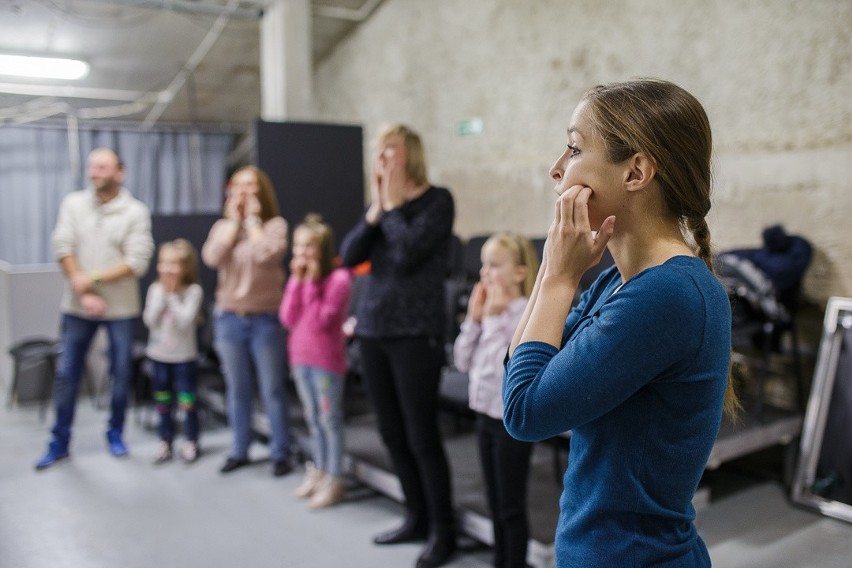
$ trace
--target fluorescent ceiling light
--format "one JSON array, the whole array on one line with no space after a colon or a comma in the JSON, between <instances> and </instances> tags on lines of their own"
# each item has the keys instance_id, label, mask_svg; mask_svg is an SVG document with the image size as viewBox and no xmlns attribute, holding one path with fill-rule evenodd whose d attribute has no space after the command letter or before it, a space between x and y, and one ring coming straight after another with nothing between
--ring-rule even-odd
<instances>
[{"instance_id":1,"label":"fluorescent ceiling light","mask_svg":"<svg viewBox=\"0 0 852 568\"><path fill-rule=\"evenodd\" d=\"M89 66L86 62L70 59L25 56L0 54L0 75L6 75L41 78L74 80L84 78L89 73Z\"/></svg>"}]
</instances>

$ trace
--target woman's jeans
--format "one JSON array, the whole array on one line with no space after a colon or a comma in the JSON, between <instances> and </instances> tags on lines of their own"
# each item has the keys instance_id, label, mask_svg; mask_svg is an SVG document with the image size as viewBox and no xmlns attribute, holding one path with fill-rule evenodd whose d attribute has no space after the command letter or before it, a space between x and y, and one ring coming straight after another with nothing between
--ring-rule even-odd
<instances>
[{"instance_id":1,"label":"woman's jeans","mask_svg":"<svg viewBox=\"0 0 852 568\"><path fill-rule=\"evenodd\" d=\"M236 459L248 459L248 451L252 438L252 413L254 402L255 382L258 383L264 409L269 422L269 442L270 456L273 461L281 461L289 456L288 421L286 389L285 333L275 312L242 315L232 312L216 310L214 327L215 347L222 365L227 386L228 420L234 436L229 456Z\"/></svg>"},{"instance_id":2,"label":"woman's jeans","mask_svg":"<svg viewBox=\"0 0 852 568\"><path fill-rule=\"evenodd\" d=\"M375 412L381 437L390 454L397 475L400 480L409 513L429 522L432 530L450 528L453 522L449 468L438 425L438 390L444 357L443 346L439 340L426 337L376 339L359 337L366 388Z\"/></svg>"},{"instance_id":3,"label":"woman's jeans","mask_svg":"<svg viewBox=\"0 0 852 568\"><path fill-rule=\"evenodd\" d=\"M488 503L492 513L495 544L494 548L495 554L494 567L499 568L525 568L528 542L527 489L530 458L533 444L517 440L511 437L506 430L503 422L482 414L477 414L477 426L480 456L487 494Z\"/></svg>"},{"instance_id":4,"label":"woman's jeans","mask_svg":"<svg viewBox=\"0 0 852 568\"><path fill-rule=\"evenodd\" d=\"M316 367L294 365L293 372L311 438L313 459L317 468L335 477L340 477L344 443L343 420L343 405L344 377Z\"/></svg>"},{"instance_id":5,"label":"woman's jeans","mask_svg":"<svg viewBox=\"0 0 852 568\"><path fill-rule=\"evenodd\" d=\"M112 381L111 398L111 414L108 425L109 429L122 433L125 417L129 387L133 373L132 346L137 318L106 320L92 320L66 314L62 318L61 351L55 379L54 396L56 411L56 421L52 431L55 440L66 448L70 442L72 426L80 382L87 354L95 334L100 326L106 326L109 342L108 356Z\"/></svg>"},{"instance_id":6,"label":"woman's jeans","mask_svg":"<svg viewBox=\"0 0 852 568\"><path fill-rule=\"evenodd\" d=\"M199 424L196 404L197 396L197 364L195 360L187 362L179 363L168 363L153 361L153 384L156 409L160 417L159 430L160 439L170 444L173 440L173 422L174 398L176 392L178 404L184 415L184 431L186 440L196 442L199 436Z\"/></svg>"}]
</instances>

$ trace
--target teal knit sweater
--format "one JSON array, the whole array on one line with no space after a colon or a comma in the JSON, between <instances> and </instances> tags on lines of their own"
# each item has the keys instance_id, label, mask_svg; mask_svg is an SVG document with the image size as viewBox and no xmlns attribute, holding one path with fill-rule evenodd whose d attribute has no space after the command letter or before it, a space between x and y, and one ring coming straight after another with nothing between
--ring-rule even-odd
<instances>
[{"instance_id":1,"label":"teal knit sweater","mask_svg":"<svg viewBox=\"0 0 852 568\"><path fill-rule=\"evenodd\" d=\"M615 266L601 274L566 319L561 350L539 341L520 344L507 364L503 391L505 424L510 434L521 440L538 441L572 430L569 464L565 476L555 543L556 564L560 567L679 567L698 568L711 565L707 551L693 524L695 513L691 502L720 426L730 355L730 303L723 288L701 259L679 256L635 275L619 289L621 278Z\"/></svg>"}]
</instances>

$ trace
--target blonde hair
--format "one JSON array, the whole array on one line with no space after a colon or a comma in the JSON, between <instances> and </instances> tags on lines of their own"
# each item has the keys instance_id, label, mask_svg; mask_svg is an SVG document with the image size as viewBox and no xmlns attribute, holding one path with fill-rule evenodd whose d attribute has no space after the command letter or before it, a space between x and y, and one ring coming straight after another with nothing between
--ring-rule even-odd
<instances>
[{"instance_id":1,"label":"blonde hair","mask_svg":"<svg viewBox=\"0 0 852 568\"><path fill-rule=\"evenodd\" d=\"M330 274L334 268L334 260L336 255L333 230L328 224L324 223L321 216L315 213L308 213L305 218L294 230L294 234L299 231L306 231L310 233L313 240L317 242L320 255L319 261L320 271L320 277L324 278Z\"/></svg>"},{"instance_id":2,"label":"blonde hair","mask_svg":"<svg viewBox=\"0 0 852 568\"><path fill-rule=\"evenodd\" d=\"M516 266L523 266L527 269L524 281L521 282L521 295L525 297L529 297L534 286L538 270L538 258L534 247L529 239L519 234L510 232L499 232L488 238L481 248L491 245L499 246L511 253L512 259Z\"/></svg>"},{"instance_id":3,"label":"blonde hair","mask_svg":"<svg viewBox=\"0 0 852 568\"><path fill-rule=\"evenodd\" d=\"M374 150L384 143L388 138L395 137L399 137L403 142L407 151L406 172L406 176L418 186L429 184L427 173L427 169L424 149L420 136L412 129L402 124L392 124L383 126L375 138L372 145Z\"/></svg>"},{"instance_id":4,"label":"blonde hair","mask_svg":"<svg viewBox=\"0 0 852 568\"><path fill-rule=\"evenodd\" d=\"M164 250L172 250L178 255L182 269L181 283L185 287L198 282L198 255L193 245L186 239L181 238L162 243L159 251L161 255Z\"/></svg>"}]
</instances>

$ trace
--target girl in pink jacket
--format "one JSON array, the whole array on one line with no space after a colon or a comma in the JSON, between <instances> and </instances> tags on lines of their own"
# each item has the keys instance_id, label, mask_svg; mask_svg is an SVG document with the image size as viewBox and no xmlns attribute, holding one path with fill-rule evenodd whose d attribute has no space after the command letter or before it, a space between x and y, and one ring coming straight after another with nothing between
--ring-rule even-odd
<instances>
[{"instance_id":1,"label":"girl in pink jacket","mask_svg":"<svg viewBox=\"0 0 852 568\"><path fill-rule=\"evenodd\" d=\"M343 394L346 369L345 340L342 328L346 316L351 284L351 275L347 269L334 268L335 251L332 229L317 215L308 215L303 223L294 229L290 273L279 312L280 322L289 329L288 344L289 358L311 437L313 463L309 462L304 480L295 491L296 496L310 498L310 508L328 507L341 501L344 496L344 485L340 477L344 444L343 429Z\"/></svg>"}]
</instances>

